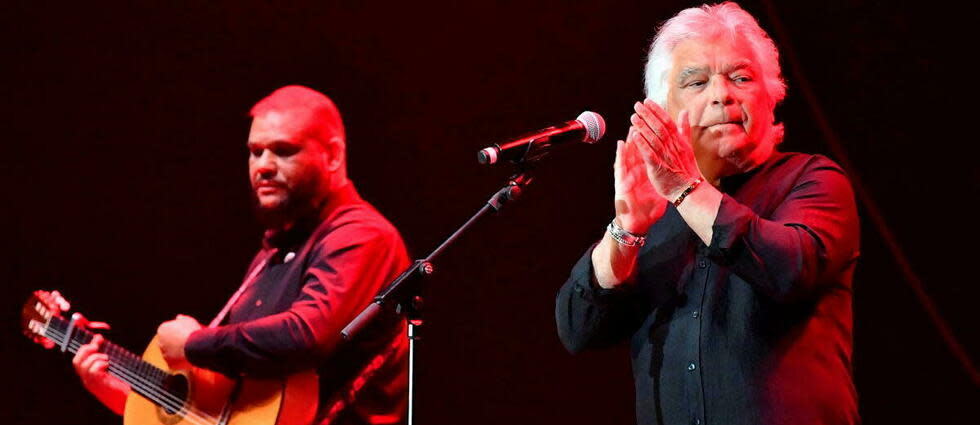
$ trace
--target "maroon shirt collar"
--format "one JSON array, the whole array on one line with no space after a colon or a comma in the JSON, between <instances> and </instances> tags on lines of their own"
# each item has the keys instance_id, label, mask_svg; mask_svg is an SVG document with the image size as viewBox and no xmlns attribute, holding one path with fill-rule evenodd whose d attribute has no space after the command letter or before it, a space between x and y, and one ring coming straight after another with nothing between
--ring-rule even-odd
<instances>
[{"instance_id":1,"label":"maroon shirt collar","mask_svg":"<svg viewBox=\"0 0 980 425\"><path fill-rule=\"evenodd\" d=\"M284 249L297 246L307 239L310 234L324 221L329 221L341 206L362 202L362 200L351 182L349 180L345 185L337 190L328 197L316 214L296 220L289 229L266 229L263 242L263 249Z\"/></svg>"}]
</instances>

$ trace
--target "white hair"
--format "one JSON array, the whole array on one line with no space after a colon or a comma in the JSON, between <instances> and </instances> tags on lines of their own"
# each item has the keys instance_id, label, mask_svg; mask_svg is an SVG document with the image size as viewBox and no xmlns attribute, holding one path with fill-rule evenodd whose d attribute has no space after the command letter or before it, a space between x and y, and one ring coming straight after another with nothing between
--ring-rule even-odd
<instances>
[{"instance_id":1,"label":"white hair","mask_svg":"<svg viewBox=\"0 0 980 425\"><path fill-rule=\"evenodd\" d=\"M762 82L775 107L785 97L786 87L781 75L778 50L773 42L752 16L733 2L724 3L685 9L664 23L659 29L652 43L648 60L645 70L645 81L646 97L665 107L669 88L667 77L673 66L673 50L681 42L688 39L704 38L709 39L725 35L733 39L741 36L748 42L762 73Z\"/></svg>"}]
</instances>

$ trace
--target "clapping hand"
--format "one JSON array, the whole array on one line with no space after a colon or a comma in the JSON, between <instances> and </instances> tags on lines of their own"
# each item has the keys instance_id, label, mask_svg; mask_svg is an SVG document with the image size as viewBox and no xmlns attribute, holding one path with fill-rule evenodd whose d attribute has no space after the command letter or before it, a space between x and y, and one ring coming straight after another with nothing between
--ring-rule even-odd
<instances>
[{"instance_id":1,"label":"clapping hand","mask_svg":"<svg viewBox=\"0 0 980 425\"><path fill-rule=\"evenodd\" d=\"M634 142L643 162L650 182L658 193L667 200L674 200L695 180L701 176L690 139L691 130L687 111L681 111L678 115L679 127L660 106L648 98L643 102L638 102L633 106L636 113L631 116L631 128L627 143Z\"/></svg>"}]
</instances>

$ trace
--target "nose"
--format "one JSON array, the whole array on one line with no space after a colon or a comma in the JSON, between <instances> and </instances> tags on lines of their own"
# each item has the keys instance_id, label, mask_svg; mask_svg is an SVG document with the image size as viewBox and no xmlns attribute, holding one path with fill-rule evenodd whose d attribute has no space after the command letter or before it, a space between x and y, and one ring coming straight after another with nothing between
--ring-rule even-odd
<instances>
[{"instance_id":1,"label":"nose","mask_svg":"<svg viewBox=\"0 0 980 425\"><path fill-rule=\"evenodd\" d=\"M257 177L269 178L275 175L277 171L277 166L276 159L273 153L266 149L258 156L253 156L252 158L253 174Z\"/></svg>"},{"instance_id":2,"label":"nose","mask_svg":"<svg viewBox=\"0 0 980 425\"><path fill-rule=\"evenodd\" d=\"M716 77L715 80L711 86L710 98L712 105L725 106L730 105L734 103L734 97L733 99L730 83L727 78L721 77L723 78Z\"/></svg>"}]
</instances>

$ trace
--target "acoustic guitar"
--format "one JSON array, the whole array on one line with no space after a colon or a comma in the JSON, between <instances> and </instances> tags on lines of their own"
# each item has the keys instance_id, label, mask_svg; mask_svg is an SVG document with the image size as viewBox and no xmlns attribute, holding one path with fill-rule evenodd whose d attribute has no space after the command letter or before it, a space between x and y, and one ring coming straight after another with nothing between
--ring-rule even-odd
<instances>
[{"instance_id":1,"label":"acoustic guitar","mask_svg":"<svg viewBox=\"0 0 980 425\"><path fill-rule=\"evenodd\" d=\"M132 390L127 398L123 418L126 425L307 425L313 422L318 400L318 376L313 372L301 372L282 379L231 379L222 374L205 369L192 367L188 370L170 370L154 338L140 357L106 340L101 349L109 358L108 373L129 384ZM66 320L44 291L36 291L26 302L22 311L22 326L26 335L38 341L47 338L61 351L74 354L80 346L89 342L95 334L86 329L77 313Z\"/></svg>"}]
</instances>

